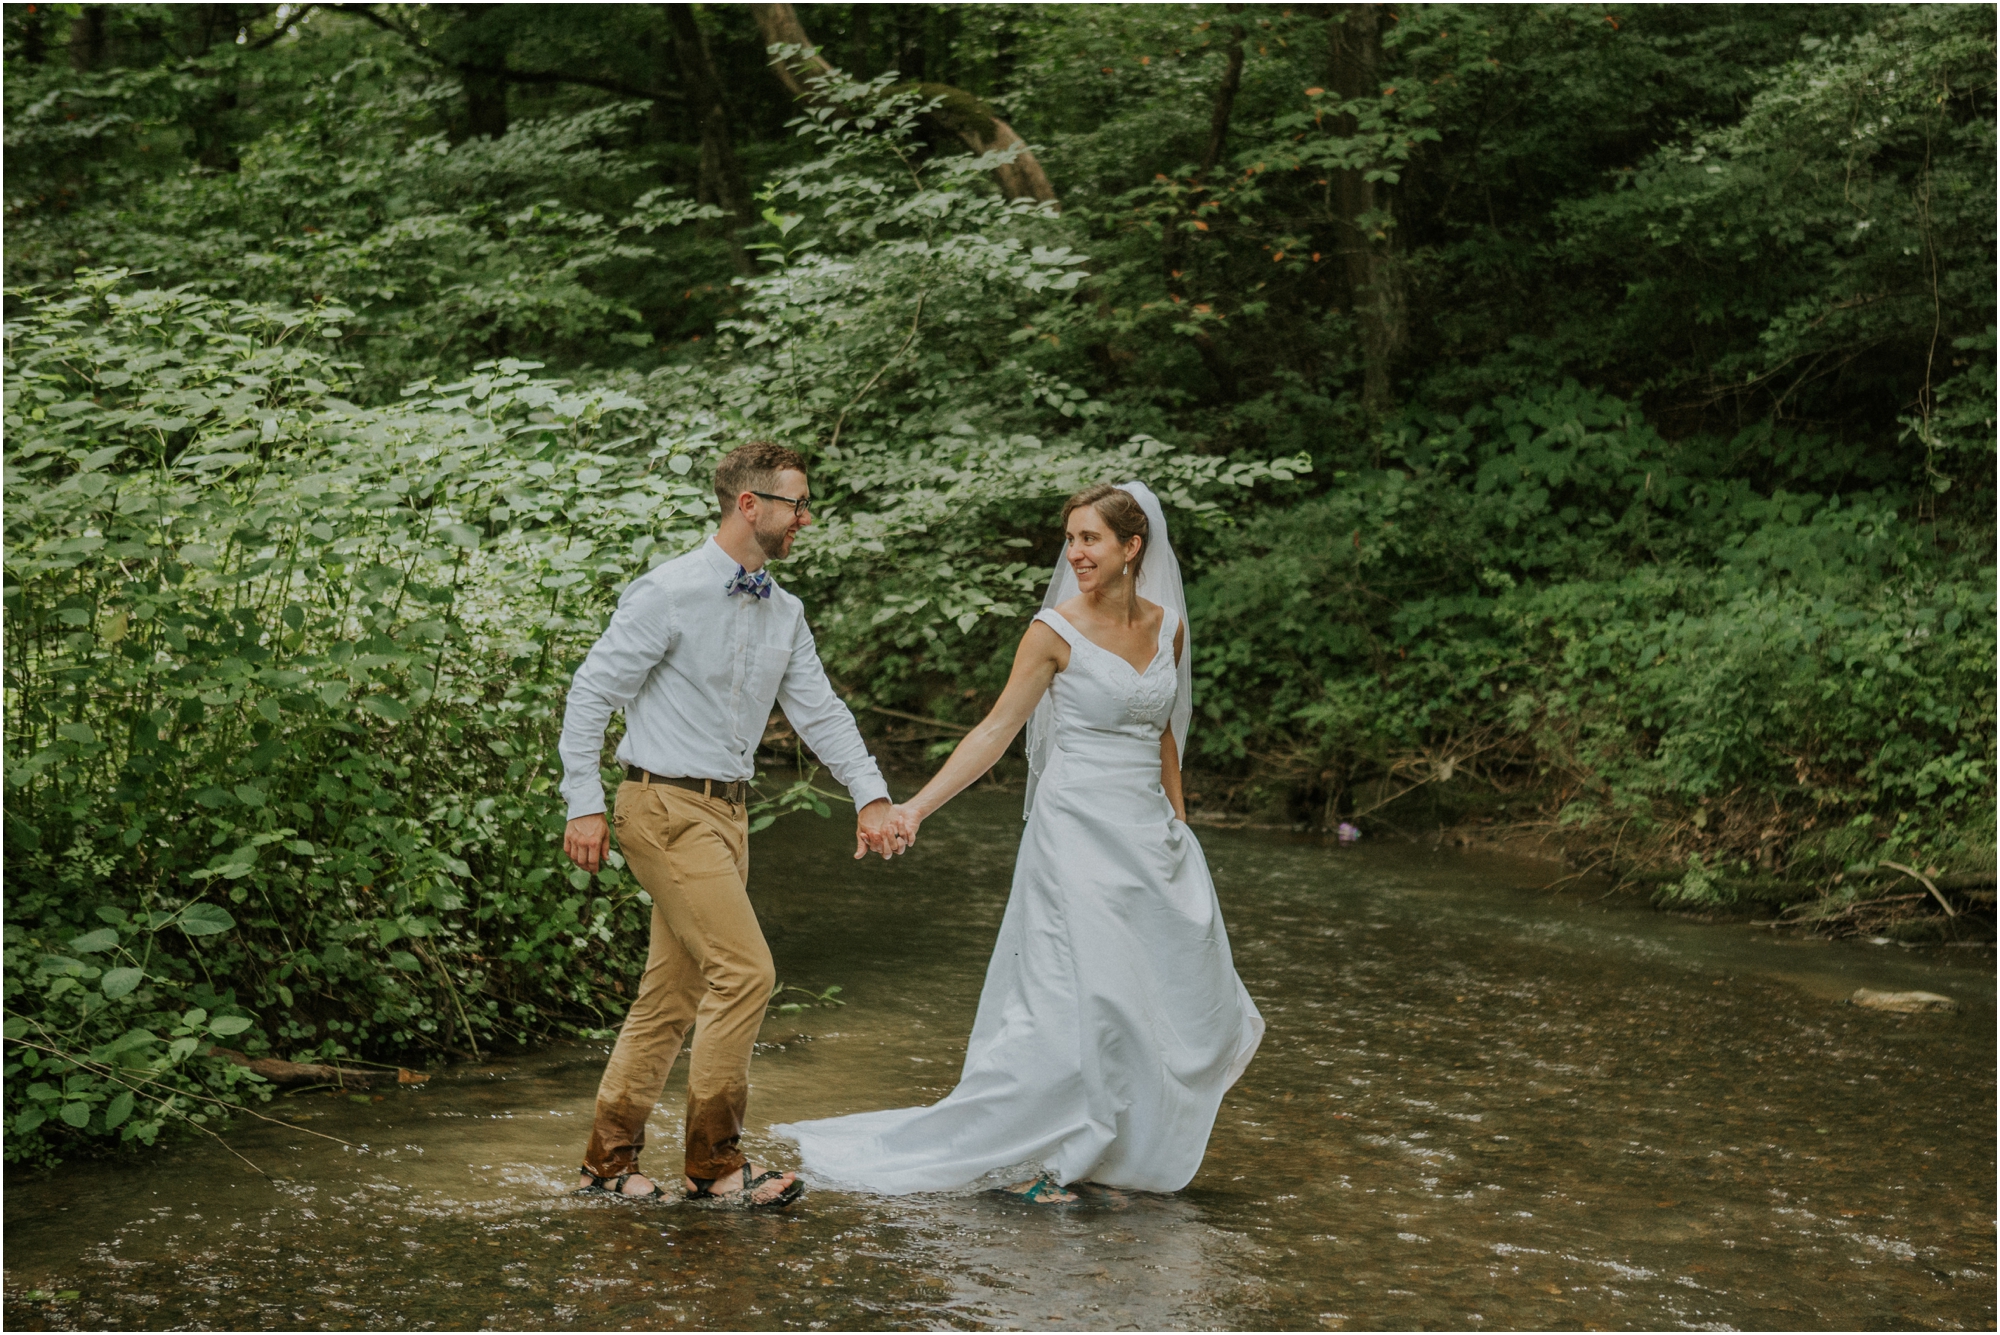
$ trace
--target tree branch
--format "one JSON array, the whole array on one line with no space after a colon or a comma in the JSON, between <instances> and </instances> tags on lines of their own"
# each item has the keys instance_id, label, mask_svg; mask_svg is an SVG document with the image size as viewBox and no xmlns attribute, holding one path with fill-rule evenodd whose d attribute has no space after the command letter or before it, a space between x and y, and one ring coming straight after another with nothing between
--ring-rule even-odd
<instances>
[{"instance_id":1,"label":"tree branch","mask_svg":"<svg viewBox=\"0 0 2000 1335\"><path fill-rule=\"evenodd\" d=\"M269 48L294 28L315 10L318 6L307 5L302 7L284 22L275 27L272 33L249 44L249 50L263 50Z\"/></svg>"},{"instance_id":2,"label":"tree branch","mask_svg":"<svg viewBox=\"0 0 2000 1335\"><path fill-rule=\"evenodd\" d=\"M902 343L886 362L882 365L842 411L836 422L829 446L829 451L836 449L842 428L847 415L874 387L886 372L907 350L917 334L923 308L928 295L927 291L920 291L914 312L911 326Z\"/></svg>"},{"instance_id":3,"label":"tree branch","mask_svg":"<svg viewBox=\"0 0 2000 1335\"><path fill-rule=\"evenodd\" d=\"M507 82L540 85L571 85L589 87L624 96L666 102L679 102L685 99L678 91L640 88L617 80L559 71L523 71L503 66L460 64L446 60L423 44L414 32L375 11L372 5L340 3L324 7L361 18L403 39L416 54L438 66L455 72L503 79Z\"/></svg>"}]
</instances>

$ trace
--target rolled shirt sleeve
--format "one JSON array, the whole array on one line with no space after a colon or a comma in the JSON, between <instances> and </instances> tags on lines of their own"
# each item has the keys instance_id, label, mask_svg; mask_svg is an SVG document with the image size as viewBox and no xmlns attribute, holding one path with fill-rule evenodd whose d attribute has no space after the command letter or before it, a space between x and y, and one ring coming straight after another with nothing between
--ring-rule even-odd
<instances>
[{"instance_id":1,"label":"rolled shirt sleeve","mask_svg":"<svg viewBox=\"0 0 2000 1335\"><path fill-rule=\"evenodd\" d=\"M673 648L678 634L670 594L658 581L642 578L627 587L607 628L576 671L569 690L558 748L564 772L561 790L571 819L603 812L606 806L600 769L605 729L613 711L630 705L652 673Z\"/></svg>"},{"instance_id":2,"label":"rolled shirt sleeve","mask_svg":"<svg viewBox=\"0 0 2000 1335\"><path fill-rule=\"evenodd\" d=\"M852 713L834 692L820 659L810 630L801 616L796 629L787 668L780 685L778 701L787 720L816 757L826 765L836 781L847 789L858 810L891 794L861 736Z\"/></svg>"}]
</instances>

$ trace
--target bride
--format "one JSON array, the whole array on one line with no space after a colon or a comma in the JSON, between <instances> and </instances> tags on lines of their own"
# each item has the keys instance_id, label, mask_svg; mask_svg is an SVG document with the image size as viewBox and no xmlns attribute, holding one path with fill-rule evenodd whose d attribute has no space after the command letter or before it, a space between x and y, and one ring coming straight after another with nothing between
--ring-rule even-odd
<instances>
[{"instance_id":1,"label":"bride","mask_svg":"<svg viewBox=\"0 0 2000 1335\"><path fill-rule=\"evenodd\" d=\"M1238 978L1202 851L1186 823L1180 773L1192 711L1185 600L1160 505L1148 487L1095 485L1071 497L1062 512L1067 546L1041 610L1022 638L1007 687L993 709L897 818L911 842L921 821L990 769L1023 726L1030 727L1027 820L1009 900L981 995L960 1081L940 1103L773 1127L800 1146L805 1172L822 1182L892 1194L1015 1182L1007 1189L1035 1203L1067 1204L1071 1182L1168 1193L1184 1187L1198 1170L1222 1095L1244 1070L1262 1038L1263 1020Z\"/></svg>"}]
</instances>

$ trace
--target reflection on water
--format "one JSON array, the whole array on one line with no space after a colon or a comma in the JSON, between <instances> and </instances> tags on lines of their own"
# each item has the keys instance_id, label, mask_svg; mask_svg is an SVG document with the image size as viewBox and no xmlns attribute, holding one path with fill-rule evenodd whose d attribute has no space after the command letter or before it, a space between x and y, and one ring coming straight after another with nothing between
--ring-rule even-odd
<instances>
[{"instance_id":1,"label":"reflection on water","mask_svg":"<svg viewBox=\"0 0 2000 1335\"><path fill-rule=\"evenodd\" d=\"M286 1126L240 1121L230 1139L273 1183L211 1144L183 1146L128 1167L84 1163L57 1174L8 1173L5 1314L9 1327L836 1328L1992 1328L1994 1313L1994 1005L1989 951L1910 952L1787 940L1539 890L1543 867L1391 846L1339 850L1259 832L1205 832L1239 967L1271 1026L1260 1056L1224 1104L1203 1170L1186 1192L1044 1210L986 1196L873 1199L819 1190L784 1217L568 1198L604 1046L580 1044L453 1071L378 1099L301 1095L271 1105ZM891 865L848 862L838 824L794 817L753 842L753 891L787 982L842 986L849 1006L770 1021L753 1076L756 1125L935 1099L954 1081L1019 835L1017 798L982 791L932 820L916 853ZM1861 985L1939 991L1961 1002L1958 1015L1892 1017L1839 1004ZM655 1145L678 1145L681 1072L652 1127ZM753 1133L752 1151L782 1160L788 1147ZM31 1303L33 1289L78 1296Z\"/></svg>"}]
</instances>

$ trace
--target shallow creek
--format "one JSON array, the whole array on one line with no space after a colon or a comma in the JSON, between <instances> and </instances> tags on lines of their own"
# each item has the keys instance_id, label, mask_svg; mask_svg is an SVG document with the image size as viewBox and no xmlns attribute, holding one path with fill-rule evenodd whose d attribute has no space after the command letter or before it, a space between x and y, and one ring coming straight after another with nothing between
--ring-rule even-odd
<instances>
[{"instance_id":1,"label":"shallow creek","mask_svg":"<svg viewBox=\"0 0 2000 1335\"><path fill-rule=\"evenodd\" d=\"M606 1044L573 1044L450 1070L380 1098L302 1093L266 1108L288 1126L239 1118L228 1139L269 1181L211 1143L181 1145L130 1165L78 1164L53 1175L9 1170L5 1198L5 1324L12 1328L1390 1328L1993 1329L1995 1284L1995 1021L1992 953L1807 942L1748 927L1696 924L1550 881L1549 866L1389 843L1340 849L1284 833L1202 830L1243 978L1270 1023L1264 1048L1223 1105L1201 1173L1182 1194L1042 1209L988 1196L872 1198L819 1190L776 1218L568 1197ZM784 1162L769 1123L936 1099L952 1085L1012 871L1019 798L981 790L934 819L910 857L854 864L848 826L794 816L753 840L753 892L786 983L842 987L848 1005L770 1019L753 1075L751 1152ZM1843 1004L1858 986L1938 991L1960 1002L1957 1014L1890 1016ZM654 1168L675 1168L684 1062L652 1123Z\"/></svg>"}]
</instances>

